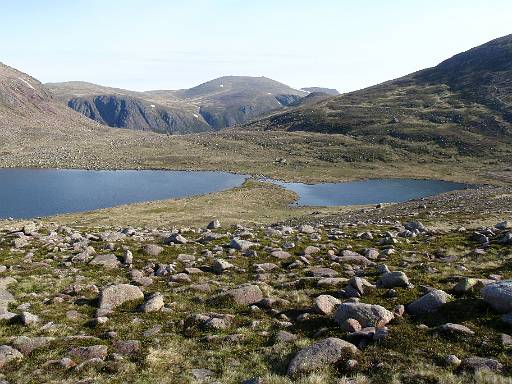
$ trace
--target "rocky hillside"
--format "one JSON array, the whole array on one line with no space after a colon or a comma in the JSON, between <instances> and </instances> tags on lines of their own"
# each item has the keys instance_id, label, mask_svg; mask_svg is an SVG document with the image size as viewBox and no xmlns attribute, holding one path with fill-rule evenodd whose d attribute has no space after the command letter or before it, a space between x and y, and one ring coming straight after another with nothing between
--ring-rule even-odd
<instances>
[{"instance_id":1,"label":"rocky hillside","mask_svg":"<svg viewBox=\"0 0 512 384\"><path fill-rule=\"evenodd\" d=\"M149 382L169 383L368 384L474 384L509 383L512 366L512 275L510 249L512 242L511 222L487 223L495 217L508 217L512 194L509 187L488 188L460 191L409 203L354 210L328 218L307 217L268 226L224 226L217 219L204 226L175 228L164 223L157 228L65 226L54 220L31 222L0 222L0 368L5 379L12 383L47 382ZM452 225L469 219L474 223L467 227Z\"/></svg>"},{"instance_id":2,"label":"rocky hillside","mask_svg":"<svg viewBox=\"0 0 512 384\"><path fill-rule=\"evenodd\" d=\"M90 118L108 126L138 130L149 130L161 133L187 133L221 129L245 122L267 113L290 105L308 94L267 78L230 76L213 80L190 89L174 91L157 91L137 92L105 87L79 82L57 83L47 84L48 88L70 107Z\"/></svg>"},{"instance_id":3,"label":"rocky hillside","mask_svg":"<svg viewBox=\"0 0 512 384\"><path fill-rule=\"evenodd\" d=\"M24 135L35 139L44 135L53 135L57 136L66 132L87 132L97 129L98 125L60 104L40 82L30 76L15 69L0 63L0 141L3 145L3 149L9 148Z\"/></svg>"},{"instance_id":4,"label":"rocky hillside","mask_svg":"<svg viewBox=\"0 0 512 384\"><path fill-rule=\"evenodd\" d=\"M420 71L401 78L358 91L327 99L317 104L274 115L249 127L264 130L298 130L345 134L375 144L410 150L411 143L420 143L431 148L454 148L458 154L484 155L505 150L512 141L512 98L512 34L457 55L433 68Z\"/></svg>"}]
</instances>

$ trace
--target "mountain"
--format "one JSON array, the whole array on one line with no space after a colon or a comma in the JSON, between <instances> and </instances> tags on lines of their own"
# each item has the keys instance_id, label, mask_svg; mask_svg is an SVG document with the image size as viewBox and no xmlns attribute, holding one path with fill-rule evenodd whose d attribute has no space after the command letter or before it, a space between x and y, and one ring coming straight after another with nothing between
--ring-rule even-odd
<instances>
[{"instance_id":1,"label":"mountain","mask_svg":"<svg viewBox=\"0 0 512 384\"><path fill-rule=\"evenodd\" d=\"M338 90L329 88L317 87L307 87L305 88L301 88L301 90L312 93L323 93L331 96L335 96L340 94Z\"/></svg>"},{"instance_id":2,"label":"mountain","mask_svg":"<svg viewBox=\"0 0 512 384\"><path fill-rule=\"evenodd\" d=\"M45 86L60 100L76 111L102 124L112 127L155 132L176 134L208 131L212 129L199 114L196 106L183 103L171 95L164 98L144 92L137 92L114 88L105 87L85 82L67 82L63 83L50 83Z\"/></svg>"},{"instance_id":3,"label":"mountain","mask_svg":"<svg viewBox=\"0 0 512 384\"><path fill-rule=\"evenodd\" d=\"M247 125L245 128L264 130L308 131L343 134L374 144L380 144L411 151L423 151L428 144L431 151L435 148L453 148L457 154L480 155L493 152L498 148L505 150L505 145L512 142L512 34L497 39L446 60L435 67L419 71L403 77L361 90L326 99L315 104L303 106L292 110L274 114L269 117Z\"/></svg>"},{"instance_id":4,"label":"mountain","mask_svg":"<svg viewBox=\"0 0 512 384\"><path fill-rule=\"evenodd\" d=\"M41 135L51 131L56 134L62 131L64 123L71 130L81 130L92 131L98 125L64 106L55 99L46 87L37 80L26 74L4 64L0 62L0 140L4 143L7 138L17 138L21 135L28 134Z\"/></svg>"},{"instance_id":5,"label":"mountain","mask_svg":"<svg viewBox=\"0 0 512 384\"><path fill-rule=\"evenodd\" d=\"M296 90L278 82L264 77L228 76L210 81L189 89L179 90L161 90L142 92L137 92L80 82L55 83L47 84L48 89L71 108L100 123L113 127L152 131L162 133L189 133L216 130L246 122L259 116L289 106L308 94L307 92Z\"/></svg>"}]
</instances>

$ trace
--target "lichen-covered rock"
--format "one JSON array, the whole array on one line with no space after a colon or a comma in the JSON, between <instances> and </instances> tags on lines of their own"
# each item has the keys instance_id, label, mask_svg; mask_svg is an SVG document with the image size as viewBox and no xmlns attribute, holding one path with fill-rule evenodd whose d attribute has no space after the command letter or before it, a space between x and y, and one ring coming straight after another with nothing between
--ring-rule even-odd
<instances>
[{"instance_id":1,"label":"lichen-covered rock","mask_svg":"<svg viewBox=\"0 0 512 384\"><path fill-rule=\"evenodd\" d=\"M440 307L450 301L452 296L441 290L434 290L429 292L420 298L414 301L406 307L407 312L412 315L421 315L437 311Z\"/></svg>"},{"instance_id":2,"label":"lichen-covered rock","mask_svg":"<svg viewBox=\"0 0 512 384\"><path fill-rule=\"evenodd\" d=\"M106 287L101 290L99 298L99 305L100 309L112 310L126 302L131 301L142 300L144 296L143 292L136 286L128 284L117 284L115 285L111 285Z\"/></svg>"},{"instance_id":3,"label":"lichen-covered rock","mask_svg":"<svg viewBox=\"0 0 512 384\"><path fill-rule=\"evenodd\" d=\"M341 326L348 319L353 319L358 321L363 328L368 327L383 326L390 322L394 317L393 313L381 306L372 304L349 302L340 304L337 309L333 320Z\"/></svg>"},{"instance_id":4,"label":"lichen-covered rock","mask_svg":"<svg viewBox=\"0 0 512 384\"><path fill-rule=\"evenodd\" d=\"M497 311L503 313L512 312L512 280L505 280L490 284L481 289L481 293L486 303L487 303Z\"/></svg>"},{"instance_id":5,"label":"lichen-covered rock","mask_svg":"<svg viewBox=\"0 0 512 384\"><path fill-rule=\"evenodd\" d=\"M288 367L287 373L289 377L294 377L302 373L306 373L327 367L338 363L345 359L348 359L359 352L356 346L348 342L338 338L330 337L331 338L324 339L301 350L294 356Z\"/></svg>"}]
</instances>

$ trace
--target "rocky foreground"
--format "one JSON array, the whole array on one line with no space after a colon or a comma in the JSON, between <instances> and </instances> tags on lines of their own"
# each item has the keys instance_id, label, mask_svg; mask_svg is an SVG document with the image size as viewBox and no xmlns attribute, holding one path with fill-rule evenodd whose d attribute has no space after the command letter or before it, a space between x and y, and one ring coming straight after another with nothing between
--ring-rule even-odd
<instances>
[{"instance_id":1,"label":"rocky foreground","mask_svg":"<svg viewBox=\"0 0 512 384\"><path fill-rule=\"evenodd\" d=\"M247 228L240 225L224 229L217 220L202 228L75 228L40 222L5 224L0 232L0 369L4 383L52 382L87 383L120 382L155 383L509 383L512 372L512 224L504 221L490 227L433 229L419 221L403 222L379 219L347 223L324 223Z\"/></svg>"}]
</instances>

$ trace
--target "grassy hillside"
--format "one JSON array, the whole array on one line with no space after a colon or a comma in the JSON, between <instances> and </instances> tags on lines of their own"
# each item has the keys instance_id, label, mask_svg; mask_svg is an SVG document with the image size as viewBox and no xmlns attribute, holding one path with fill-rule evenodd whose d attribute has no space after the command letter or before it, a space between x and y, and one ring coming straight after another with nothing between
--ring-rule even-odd
<instances>
[{"instance_id":1,"label":"grassy hillside","mask_svg":"<svg viewBox=\"0 0 512 384\"><path fill-rule=\"evenodd\" d=\"M401 78L358 91L335 97L283 113L279 113L248 126L253 129L266 130L308 131L348 135L368 143L406 150L413 153L424 153L428 151L483 157L506 155L507 146L511 143L512 83L512 34L460 54L443 62L436 67L420 71Z\"/></svg>"}]
</instances>

